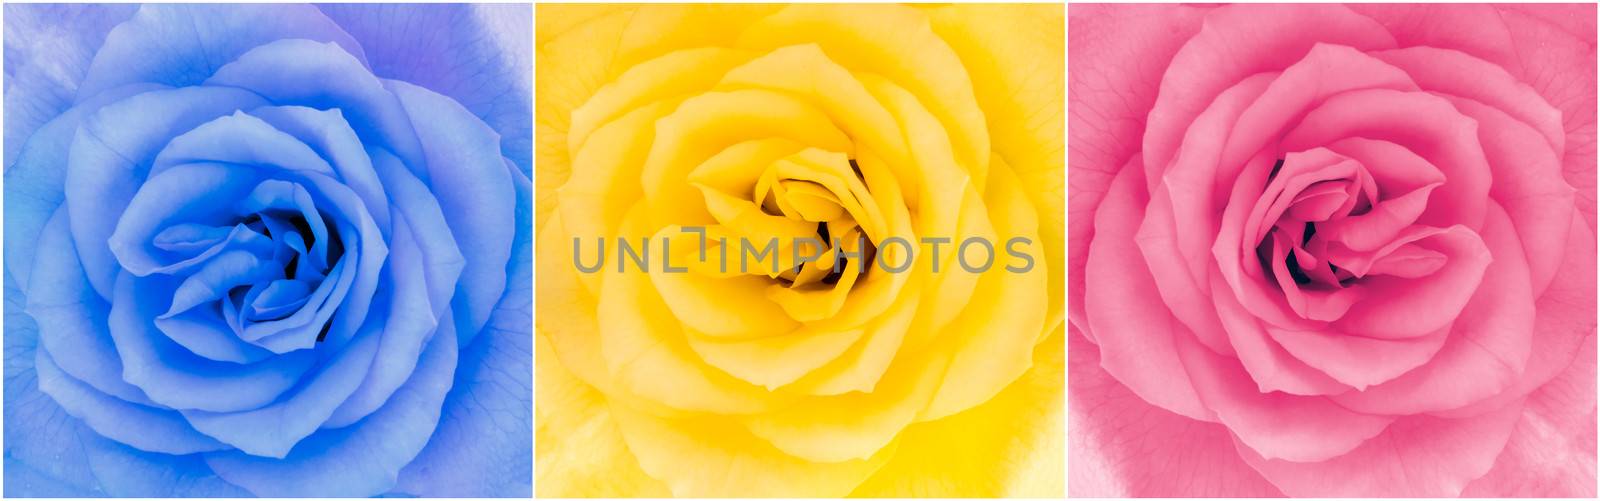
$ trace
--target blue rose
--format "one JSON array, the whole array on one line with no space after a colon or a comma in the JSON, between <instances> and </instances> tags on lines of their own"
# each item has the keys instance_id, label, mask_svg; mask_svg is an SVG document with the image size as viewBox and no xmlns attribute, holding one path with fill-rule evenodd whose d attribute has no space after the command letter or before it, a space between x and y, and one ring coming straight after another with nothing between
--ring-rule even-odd
<instances>
[{"instance_id":1,"label":"blue rose","mask_svg":"<svg viewBox=\"0 0 1600 501\"><path fill-rule=\"evenodd\" d=\"M524 5L9 5L5 6L4 337L4 495L15 496L528 496L531 492L531 9Z\"/></svg>"}]
</instances>

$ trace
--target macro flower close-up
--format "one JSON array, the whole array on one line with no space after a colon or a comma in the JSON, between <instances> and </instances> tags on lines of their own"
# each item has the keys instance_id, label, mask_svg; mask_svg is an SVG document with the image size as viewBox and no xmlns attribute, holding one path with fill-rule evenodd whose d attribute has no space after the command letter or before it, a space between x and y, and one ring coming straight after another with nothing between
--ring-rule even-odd
<instances>
[{"instance_id":1,"label":"macro flower close-up","mask_svg":"<svg viewBox=\"0 0 1600 501\"><path fill-rule=\"evenodd\" d=\"M1064 7L1060 5L540 5L536 7L535 202L537 293L535 401L537 496L546 497L1057 497L1063 496L1064 216Z\"/></svg>"},{"instance_id":2,"label":"macro flower close-up","mask_svg":"<svg viewBox=\"0 0 1600 501\"><path fill-rule=\"evenodd\" d=\"M1068 14L1068 389L1069 495L1097 497L1594 497L1596 493L1596 8L1592 4L1071 5Z\"/></svg>"},{"instance_id":3,"label":"macro flower close-up","mask_svg":"<svg viewBox=\"0 0 1600 501\"><path fill-rule=\"evenodd\" d=\"M527 497L532 491L532 9L530 5L258 4L7 4L5 8L4 235L4 496L13 497Z\"/></svg>"}]
</instances>

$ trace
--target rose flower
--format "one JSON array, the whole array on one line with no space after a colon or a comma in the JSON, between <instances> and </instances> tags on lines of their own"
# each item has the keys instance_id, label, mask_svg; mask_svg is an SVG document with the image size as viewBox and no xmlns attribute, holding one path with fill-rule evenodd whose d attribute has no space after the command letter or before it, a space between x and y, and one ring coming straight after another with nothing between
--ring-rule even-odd
<instances>
[{"instance_id":1,"label":"rose flower","mask_svg":"<svg viewBox=\"0 0 1600 501\"><path fill-rule=\"evenodd\" d=\"M1071 6L1069 16L1069 257L1071 494L1113 496L1595 496L1595 5L1309 5Z\"/></svg>"},{"instance_id":2,"label":"rose flower","mask_svg":"<svg viewBox=\"0 0 1600 501\"><path fill-rule=\"evenodd\" d=\"M544 6L536 8L537 327L536 424L539 496L1061 496L1061 372L1063 309L1062 6Z\"/></svg>"}]
</instances>

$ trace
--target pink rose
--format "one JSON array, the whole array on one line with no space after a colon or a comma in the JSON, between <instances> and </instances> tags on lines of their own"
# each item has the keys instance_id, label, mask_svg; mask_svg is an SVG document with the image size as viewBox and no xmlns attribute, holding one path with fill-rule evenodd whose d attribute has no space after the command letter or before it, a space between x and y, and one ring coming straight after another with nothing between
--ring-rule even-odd
<instances>
[{"instance_id":1,"label":"pink rose","mask_svg":"<svg viewBox=\"0 0 1600 501\"><path fill-rule=\"evenodd\" d=\"M1073 5L1069 9L1068 203L1069 223L1069 496L1595 496L1596 156L1595 5L1306 5L1158 6Z\"/></svg>"}]
</instances>

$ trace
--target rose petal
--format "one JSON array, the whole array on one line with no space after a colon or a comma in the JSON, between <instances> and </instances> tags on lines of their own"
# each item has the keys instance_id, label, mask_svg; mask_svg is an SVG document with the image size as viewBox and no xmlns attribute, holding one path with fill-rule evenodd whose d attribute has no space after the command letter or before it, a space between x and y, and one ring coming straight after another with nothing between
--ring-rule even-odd
<instances>
[{"instance_id":1,"label":"rose petal","mask_svg":"<svg viewBox=\"0 0 1600 501\"><path fill-rule=\"evenodd\" d=\"M1232 5L1213 10L1206 16L1205 27L1174 56L1163 77L1159 97L1149 116L1142 149L1148 179L1155 181L1178 150L1183 132L1200 112L1224 89L1252 74L1286 68L1319 42L1349 46L1362 51L1394 47L1393 37L1378 24L1339 5L1294 6L1280 5Z\"/></svg>"},{"instance_id":2,"label":"rose petal","mask_svg":"<svg viewBox=\"0 0 1600 501\"><path fill-rule=\"evenodd\" d=\"M75 417L102 435L141 450L170 454L187 454L225 449L227 446L197 432L174 411L135 404L101 393L61 372L51 360L47 352L39 351L34 368L38 371L39 388Z\"/></svg>"},{"instance_id":3,"label":"rose petal","mask_svg":"<svg viewBox=\"0 0 1600 501\"><path fill-rule=\"evenodd\" d=\"M404 5L367 6L325 4L316 6L360 44L374 73L380 77L410 82L452 98L501 134L501 152L527 175L531 175L532 115L527 105L531 96L531 12L522 6L478 4ZM448 67L433 62L449 62Z\"/></svg>"},{"instance_id":4,"label":"rose petal","mask_svg":"<svg viewBox=\"0 0 1600 501\"><path fill-rule=\"evenodd\" d=\"M1102 354L1101 366L1146 401L1185 416L1206 420L1212 414L1201 402L1184 371L1176 351L1181 339L1194 335L1173 317L1161 301L1154 281L1133 240L1133 232L1147 197L1143 192L1142 170L1129 168L1120 172L1095 216L1096 237L1090 246L1085 272L1085 302L1088 324L1091 330L1105 333L1095 338Z\"/></svg>"},{"instance_id":5,"label":"rose petal","mask_svg":"<svg viewBox=\"0 0 1600 501\"><path fill-rule=\"evenodd\" d=\"M1333 397L1340 405L1363 412L1402 415L1457 408L1497 394L1513 385L1528 361L1536 312L1529 287L1525 262L1519 245L1503 211L1492 204L1481 235L1494 259L1485 272L1482 280L1451 327L1453 331L1445 345L1430 362L1399 377L1367 389ZM1421 310L1414 304L1410 310L1414 316L1420 311L1435 311L1432 306Z\"/></svg>"},{"instance_id":6,"label":"rose petal","mask_svg":"<svg viewBox=\"0 0 1600 501\"><path fill-rule=\"evenodd\" d=\"M13 42L10 69L6 70L7 79L11 81L5 94L4 110L11 125L4 132L4 168L9 173L26 144L50 122L70 114L71 108L83 106L75 97L81 79L108 32L136 12L137 5L58 5L17 6L12 9L5 27Z\"/></svg>"},{"instance_id":7,"label":"rose petal","mask_svg":"<svg viewBox=\"0 0 1600 501\"><path fill-rule=\"evenodd\" d=\"M1406 147L1442 171L1448 182L1430 195L1430 201L1419 222L1441 227L1459 223L1475 229L1483 220L1484 203L1492 180L1492 173L1484 156L1475 121L1459 113L1445 98L1426 93L1383 90L1363 90L1345 93L1327 100L1282 137L1281 147L1289 151L1305 150L1349 137L1380 138Z\"/></svg>"},{"instance_id":8,"label":"rose petal","mask_svg":"<svg viewBox=\"0 0 1600 501\"><path fill-rule=\"evenodd\" d=\"M1453 420L1424 416L1410 416L1399 418L1384 431L1346 454L1319 462L1297 463L1279 459L1265 459L1245 444L1236 441L1237 449L1244 460L1288 495L1314 497L1348 496L1353 497L1399 495L1422 497L1450 497L1459 495L1468 482L1489 470L1521 413L1522 405L1518 402L1497 411L1477 417Z\"/></svg>"},{"instance_id":9,"label":"rose petal","mask_svg":"<svg viewBox=\"0 0 1600 501\"><path fill-rule=\"evenodd\" d=\"M1282 494L1250 467L1231 448L1232 438L1224 425L1196 421L1148 404L1100 368L1097 348L1073 331L1068 338L1068 438L1070 497L1161 496L1229 496L1276 497Z\"/></svg>"},{"instance_id":10,"label":"rose petal","mask_svg":"<svg viewBox=\"0 0 1600 501\"><path fill-rule=\"evenodd\" d=\"M373 168L373 162L363 149L363 144L339 108L323 110L300 106L273 106L250 110L249 115L258 118L276 129L296 138L328 162L337 173L337 177L359 196L381 230L387 235L390 230L389 199Z\"/></svg>"},{"instance_id":11,"label":"rose petal","mask_svg":"<svg viewBox=\"0 0 1600 501\"><path fill-rule=\"evenodd\" d=\"M179 87L197 84L217 69L252 48L274 40L293 38L335 43L364 62L360 46L335 24L312 6L174 5L151 4L142 6L134 16L111 31L90 66L79 90L79 95L88 96L125 84L144 82L159 83Z\"/></svg>"},{"instance_id":12,"label":"rose petal","mask_svg":"<svg viewBox=\"0 0 1600 501\"><path fill-rule=\"evenodd\" d=\"M172 281L154 278L142 279L123 273L119 278L108 321L112 338L122 361L124 379L144 390L152 400L174 409L197 409L217 411L235 411L255 408L274 401L279 395L293 387L315 361L315 355L307 351L286 354L261 363L246 366L204 359L181 348L156 331L151 321L161 310L159 295L177 286Z\"/></svg>"},{"instance_id":13,"label":"rose petal","mask_svg":"<svg viewBox=\"0 0 1600 501\"><path fill-rule=\"evenodd\" d=\"M65 373L101 392L129 402L146 405L156 405L137 387L124 380L122 363L107 328L107 317L110 307L90 286L72 247L67 211L61 208L42 230L38 242L41 259L35 259L33 275L41 286L36 290L30 289L31 295L18 297L19 307L26 306L26 316L37 323L38 349L57 352L54 361Z\"/></svg>"},{"instance_id":14,"label":"rose petal","mask_svg":"<svg viewBox=\"0 0 1600 501\"><path fill-rule=\"evenodd\" d=\"M68 211L71 216L73 240L89 281L102 296L110 299L117 268L116 260L106 242L117 226L118 220L105 214L122 214L145 178L149 163L170 138L231 111L265 104L260 97L237 89L191 87L142 93L100 109L78 130L70 148L64 185Z\"/></svg>"},{"instance_id":15,"label":"rose petal","mask_svg":"<svg viewBox=\"0 0 1600 501\"><path fill-rule=\"evenodd\" d=\"M1175 52L1198 30L1203 9L1192 6L1111 6L1081 4L1068 6L1068 55L1079 70L1068 75L1067 94L1072 112L1067 116L1068 200L1067 274L1069 299L1068 317L1079 329L1086 329L1082 292L1087 248L1093 236L1095 212L1117 172L1141 147L1136 139L1142 137L1146 114L1155 100L1162 73ZM996 136L996 146L1008 142Z\"/></svg>"},{"instance_id":16,"label":"rose petal","mask_svg":"<svg viewBox=\"0 0 1600 501\"><path fill-rule=\"evenodd\" d=\"M1264 392L1251 382L1251 376L1235 361L1215 354L1191 340L1182 339L1178 347L1183 366L1189 373L1196 389L1205 403L1245 447L1264 457L1303 462L1318 462L1345 454L1381 432L1394 421L1393 417L1358 413L1342 408L1326 397L1316 396L1305 397L1281 392Z\"/></svg>"},{"instance_id":17,"label":"rose petal","mask_svg":"<svg viewBox=\"0 0 1600 501\"><path fill-rule=\"evenodd\" d=\"M885 447L870 458L831 463L812 462L788 455L747 432L731 420L706 417L687 419L662 418L614 404L612 412L631 451L636 455L643 471L667 484L676 497L708 497L738 495L760 496L771 495L840 496L846 494L880 467L894 452L894 446Z\"/></svg>"},{"instance_id":18,"label":"rose petal","mask_svg":"<svg viewBox=\"0 0 1600 501\"><path fill-rule=\"evenodd\" d=\"M237 451L207 453L202 457L221 478L263 497L369 496L385 492L393 486L397 474L425 445L430 434L418 430L434 430L440 415L440 408L456 365L456 339L445 329L432 339L410 380L396 392L386 405L356 426L320 431L302 440L282 459L254 456Z\"/></svg>"},{"instance_id":19,"label":"rose petal","mask_svg":"<svg viewBox=\"0 0 1600 501\"><path fill-rule=\"evenodd\" d=\"M396 489L418 495L530 497L533 450L526 445L532 438L533 403L530 398L533 356L529 333L533 331L534 284L532 273L532 187L528 179L513 172L517 189L516 234L507 271L507 287L478 338L461 352L439 423L426 447L400 472ZM545 380L544 364L563 371L546 349L541 349L540 383ZM574 438L571 434L549 443L564 443ZM625 463L606 464L606 468L622 468ZM543 416L537 422L542 427L545 421ZM491 435L497 440L480 440ZM541 467L540 475L550 475Z\"/></svg>"},{"instance_id":20,"label":"rose petal","mask_svg":"<svg viewBox=\"0 0 1600 501\"><path fill-rule=\"evenodd\" d=\"M1593 497L1595 490L1596 415L1595 410L1595 337L1591 332L1575 351L1578 357L1555 378L1529 396L1510 439L1489 472L1473 481L1462 491L1462 496L1485 497Z\"/></svg>"},{"instance_id":21,"label":"rose petal","mask_svg":"<svg viewBox=\"0 0 1600 501\"><path fill-rule=\"evenodd\" d=\"M457 311L455 317L461 342L469 343L482 327L505 286L505 269L515 231L504 223L515 219L516 195L496 141L497 134L459 105L436 93L408 84L391 81L388 85L412 120L423 146L429 185L457 241L466 262L457 281L458 286L452 303Z\"/></svg>"},{"instance_id":22,"label":"rose petal","mask_svg":"<svg viewBox=\"0 0 1600 501\"><path fill-rule=\"evenodd\" d=\"M1557 254L1563 250L1570 221L1574 216L1575 191L1561 176L1559 158L1549 150L1543 148L1538 133L1499 110L1465 99L1452 99L1455 106L1478 122L1480 138L1496 181L1491 188L1490 194L1506 211L1516 229L1529 265L1534 295L1542 294L1557 272Z\"/></svg>"},{"instance_id":23,"label":"rose petal","mask_svg":"<svg viewBox=\"0 0 1600 501\"><path fill-rule=\"evenodd\" d=\"M1054 334L1034 348L1034 364L1028 373L989 401L966 411L938 420L914 424L901 433L895 455L874 474L851 492L853 497L952 496L974 496L1059 497L1065 494L1062 483L1062 419L1063 406L1062 380L1063 332L1058 328Z\"/></svg>"},{"instance_id":24,"label":"rose petal","mask_svg":"<svg viewBox=\"0 0 1600 501\"><path fill-rule=\"evenodd\" d=\"M6 155L10 161L5 165L4 184L6 220L4 238L17 242L36 241L45 224L55 213L65 198L64 187L70 146L81 124L101 107L132 95L159 88L152 84L126 86L81 102L40 127L20 145L12 148L11 129L6 130ZM30 245L11 245L4 248L6 272L14 275L21 287L27 288L36 248ZM20 84L8 95L19 96L31 94Z\"/></svg>"},{"instance_id":25,"label":"rose petal","mask_svg":"<svg viewBox=\"0 0 1600 501\"><path fill-rule=\"evenodd\" d=\"M1458 50L1507 68L1514 68L1516 64L1509 33L1493 5L1376 5L1356 4L1349 6L1352 10L1376 20L1395 36L1398 45L1409 50L1436 48ZM1482 80L1455 78L1455 80ZM1473 70L1474 75L1482 74Z\"/></svg>"}]
</instances>

